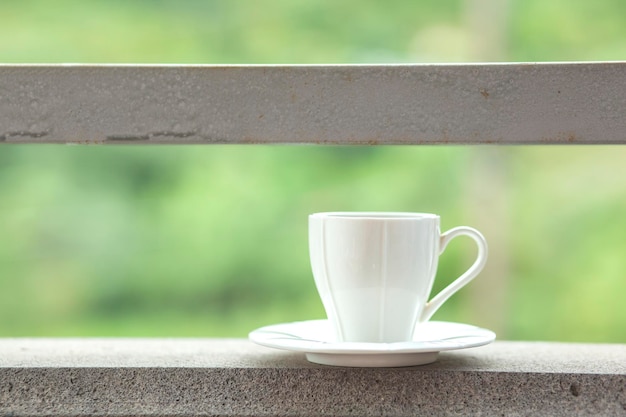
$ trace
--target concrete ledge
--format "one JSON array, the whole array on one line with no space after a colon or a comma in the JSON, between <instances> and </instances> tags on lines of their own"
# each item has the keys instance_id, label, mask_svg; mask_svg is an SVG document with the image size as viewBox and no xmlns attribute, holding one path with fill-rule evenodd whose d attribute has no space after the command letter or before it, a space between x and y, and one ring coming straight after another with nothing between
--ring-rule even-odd
<instances>
[{"instance_id":1,"label":"concrete ledge","mask_svg":"<svg viewBox=\"0 0 626 417\"><path fill-rule=\"evenodd\" d=\"M541 63L430 65L205 66L173 65L0 65L0 143L145 144L195 144L296 143L373 145L378 144L586 144L626 144L626 62L590 63Z\"/></svg>"},{"instance_id":2,"label":"concrete ledge","mask_svg":"<svg viewBox=\"0 0 626 417\"><path fill-rule=\"evenodd\" d=\"M304 359L304 355L258 347L244 340L185 339L1 339L0 344L0 415L91 415L137 415L141 416L198 415L451 415L626 415L626 345L605 345L505 342L497 342L490 346L441 354L438 363L419 367L390 369L370 368L336 368L310 364Z\"/></svg>"}]
</instances>

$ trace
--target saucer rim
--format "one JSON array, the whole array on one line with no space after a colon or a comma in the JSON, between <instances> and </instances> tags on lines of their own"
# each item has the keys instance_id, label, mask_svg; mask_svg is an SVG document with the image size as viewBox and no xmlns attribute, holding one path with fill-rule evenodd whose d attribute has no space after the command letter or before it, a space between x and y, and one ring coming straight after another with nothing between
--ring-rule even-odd
<instances>
[{"instance_id":1,"label":"saucer rim","mask_svg":"<svg viewBox=\"0 0 626 417\"><path fill-rule=\"evenodd\" d=\"M320 340L311 340L292 338L270 338L262 335L276 334L275 328L279 326L299 326L315 323L328 322L326 318L273 324L261 327L250 332L248 336L249 340L259 345L267 347L297 352L342 355L356 355L402 354L415 353L431 353L463 349L482 346L492 343L496 338L496 334L491 330L468 324L448 321L429 321L424 324L430 325L456 325L477 332L473 335L468 335L466 341L448 341L441 339L435 339L431 341L413 341L386 343L362 342L332 342Z\"/></svg>"}]
</instances>

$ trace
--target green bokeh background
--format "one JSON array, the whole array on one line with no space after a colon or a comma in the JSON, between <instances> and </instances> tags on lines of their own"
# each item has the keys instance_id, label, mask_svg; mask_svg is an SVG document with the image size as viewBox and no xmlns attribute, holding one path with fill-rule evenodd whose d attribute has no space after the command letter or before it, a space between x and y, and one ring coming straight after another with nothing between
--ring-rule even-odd
<instances>
[{"instance_id":1,"label":"green bokeh background","mask_svg":"<svg viewBox=\"0 0 626 417\"><path fill-rule=\"evenodd\" d=\"M485 272L443 306L433 319L467 322L495 329L501 339L626 342L626 151L626 147L607 146L465 147L183 146L64 146L0 145L0 336L244 336L259 325L324 317L310 272L307 243L307 214L320 211L355 210L420 211L441 213L443 229L466 223L484 231L492 254ZM0 5L0 63L182 63L205 64L244 63L392 63L502 61L620 60L626 58L626 2L613 0L571 2L563 0L329 1L120 1L3 1ZM458 239L443 254L435 292L470 265L475 252L471 242Z\"/></svg>"}]
</instances>

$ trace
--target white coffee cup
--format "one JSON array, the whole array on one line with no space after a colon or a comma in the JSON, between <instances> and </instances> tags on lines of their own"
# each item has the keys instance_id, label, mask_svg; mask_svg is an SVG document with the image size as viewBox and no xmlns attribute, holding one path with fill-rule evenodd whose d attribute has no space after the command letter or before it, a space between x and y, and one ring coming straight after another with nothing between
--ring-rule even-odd
<instances>
[{"instance_id":1,"label":"white coffee cup","mask_svg":"<svg viewBox=\"0 0 626 417\"><path fill-rule=\"evenodd\" d=\"M440 234L440 217L434 214L382 212L329 212L309 215L309 246L312 269L316 284L329 320L334 329L337 341L348 342L398 342L411 341L417 324L428 320L449 297L474 278L484 267L487 256L487 243L481 233L472 228L464 226L454 228ZM461 235L468 235L478 244L478 257L468 270L428 302L436 273L439 257L451 239Z\"/></svg>"}]
</instances>

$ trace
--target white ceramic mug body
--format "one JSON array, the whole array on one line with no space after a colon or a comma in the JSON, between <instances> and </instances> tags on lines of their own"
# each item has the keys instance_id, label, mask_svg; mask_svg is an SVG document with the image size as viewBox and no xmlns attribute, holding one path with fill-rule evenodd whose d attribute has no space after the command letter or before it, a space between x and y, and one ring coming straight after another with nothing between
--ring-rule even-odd
<instances>
[{"instance_id":1,"label":"white ceramic mug body","mask_svg":"<svg viewBox=\"0 0 626 417\"><path fill-rule=\"evenodd\" d=\"M395 342L411 340L417 323L428 319L447 298L474 277L483 266L486 255L486 243L478 232L470 228L455 228L451 236L440 234L440 220L438 215L421 213L396 213L339 212L335 213L317 213L309 216L309 243L311 263L316 285L328 317L335 330L337 340L349 342ZM479 244L479 258L470 269L429 303L428 299L436 273L439 255L449 240L460 234L470 234Z\"/></svg>"}]
</instances>

